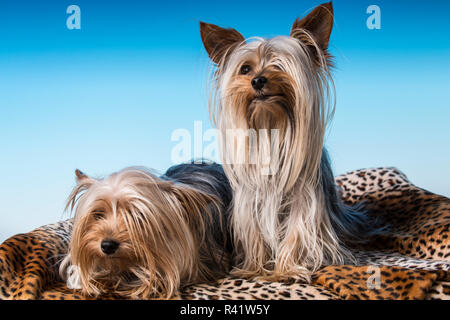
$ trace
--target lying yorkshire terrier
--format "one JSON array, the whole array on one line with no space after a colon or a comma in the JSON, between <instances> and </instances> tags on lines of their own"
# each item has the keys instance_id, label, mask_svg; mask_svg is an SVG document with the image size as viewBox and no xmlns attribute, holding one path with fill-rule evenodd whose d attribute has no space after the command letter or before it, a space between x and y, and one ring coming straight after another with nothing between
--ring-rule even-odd
<instances>
[{"instance_id":1,"label":"lying yorkshire terrier","mask_svg":"<svg viewBox=\"0 0 450 320\"><path fill-rule=\"evenodd\" d=\"M76 174L78 183L70 195L67 207L75 210L73 231L68 253L60 267L61 276L65 279L69 288L81 290L83 294L94 297L109 292L136 299L173 297L182 286L216 280L229 272L232 247L229 235L227 208L231 198L230 187L220 165L210 163L192 164L174 165L160 178L143 168L127 168L104 179L92 179L77 169Z\"/></svg>"}]
</instances>

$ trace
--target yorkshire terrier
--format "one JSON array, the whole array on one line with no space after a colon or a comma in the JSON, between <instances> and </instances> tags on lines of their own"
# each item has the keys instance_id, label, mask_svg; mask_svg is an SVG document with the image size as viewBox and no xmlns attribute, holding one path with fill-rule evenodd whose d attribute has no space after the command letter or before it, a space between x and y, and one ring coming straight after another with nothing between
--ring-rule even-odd
<instances>
[{"instance_id":1,"label":"yorkshire terrier","mask_svg":"<svg viewBox=\"0 0 450 320\"><path fill-rule=\"evenodd\" d=\"M198 164L184 164L171 167L163 176L159 177L144 168L131 167L115 173L104 179L92 179L77 169L76 173L77 183L68 200L67 207L74 211L74 225L68 252L60 267L60 273L70 289L81 289L83 294L96 297L104 293L112 293L134 299L159 298L170 298L177 294L180 288L191 284L213 281L225 275L230 269L232 246L230 239L227 207L231 200L231 189L221 166L216 164L203 162Z\"/></svg>"},{"instance_id":2,"label":"yorkshire terrier","mask_svg":"<svg viewBox=\"0 0 450 320\"><path fill-rule=\"evenodd\" d=\"M214 64L210 105L210 113L221 134L221 155L224 168L233 190L231 224L234 231L234 242L238 257L234 273L241 277L278 280L295 277L310 281L310 274L324 265L339 264L354 260L349 245L363 240L371 231L371 224L364 213L344 205L339 196L324 143L324 136L326 127L334 112L334 86L330 73L332 58L328 51L328 45L333 23L333 8L331 2L317 7L304 18L295 20L289 36L278 36L270 39L256 38L245 39L238 31L200 22L201 37L206 51ZM228 133L229 129L256 131L259 147L245 149L245 160L251 158L255 152L266 153L269 149L274 150L276 169L264 174L262 162L237 163L232 157L243 150L237 148L235 139L230 139ZM271 133L260 134L269 128ZM266 139L276 135L279 139Z\"/></svg>"}]
</instances>

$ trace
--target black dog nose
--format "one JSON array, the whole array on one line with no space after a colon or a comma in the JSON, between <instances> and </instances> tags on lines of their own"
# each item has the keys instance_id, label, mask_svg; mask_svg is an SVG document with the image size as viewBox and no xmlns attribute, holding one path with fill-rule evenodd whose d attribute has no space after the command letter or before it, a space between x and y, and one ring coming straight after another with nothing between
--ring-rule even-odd
<instances>
[{"instance_id":1,"label":"black dog nose","mask_svg":"<svg viewBox=\"0 0 450 320\"><path fill-rule=\"evenodd\" d=\"M266 78L262 76L260 77L256 77L251 80L251 84L254 89L257 90L261 90L267 82L267 78Z\"/></svg>"},{"instance_id":2,"label":"black dog nose","mask_svg":"<svg viewBox=\"0 0 450 320\"><path fill-rule=\"evenodd\" d=\"M101 243L101 249L104 253L109 255L112 254L118 250L119 244L117 241L111 240L107 239L109 240L103 240Z\"/></svg>"}]
</instances>

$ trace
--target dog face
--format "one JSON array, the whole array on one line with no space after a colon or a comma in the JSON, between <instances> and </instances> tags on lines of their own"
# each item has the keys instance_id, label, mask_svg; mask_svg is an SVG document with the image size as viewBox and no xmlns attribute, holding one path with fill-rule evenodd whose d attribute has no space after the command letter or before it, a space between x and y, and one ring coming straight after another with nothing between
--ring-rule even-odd
<instances>
[{"instance_id":1,"label":"dog face","mask_svg":"<svg viewBox=\"0 0 450 320\"><path fill-rule=\"evenodd\" d=\"M300 121L296 118L309 116L300 108L306 105L311 105L310 101L317 90L316 86L320 83L320 68L330 64L327 48L332 25L332 5L328 3L318 7L303 19L297 19L292 26L290 37L277 37L270 39L253 38L247 43L242 35L234 29L224 29L214 25L200 22L202 40L211 59L217 66L216 76L219 93L219 102L237 127L259 129L278 129L285 131L287 127L297 126Z\"/></svg>"},{"instance_id":2,"label":"dog face","mask_svg":"<svg viewBox=\"0 0 450 320\"><path fill-rule=\"evenodd\" d=\"M188 282L197 276L199 265L199 246L204 232L201 212L207 211L208 205L215 200L207 195L186 187L177 185L173 182L162 180L143 169L129 168L99 181L76 171L78 184L70 196L68 206L75 210L73 231L68 254L60 269L68 275L68 283L70 287L82 289L83 293L94 296L110 291L124 294L133 298L162 297L170 297L177 291L182 281Z\"/></svg>"},{"instance_id":3,"label":"dog face","mask_svg":"<svg viewBox=\"0 0 450 320\"><path fill-rule=\"evenodd\" d=\"M133 242L142 243L143 237L139 234L132 240L124 214L129 214L128 210L120 207L124 204L117 204L116 208L113 208L114 202L103 200L96 201L91 210L80 216L75 226L73 242L78 248L72 251L79 253L80 265L83 265L88 272L95 280L111 286L133 266L139 263L139 259L133 248Z\"/></svg>"},{"instance_id":4,"label":"dog face","mask_svg":"<svg viewBox=\"0 0 450 320\"><path fill-rule=\"evenodd\" d=\"M330 2L319 6L304 18L296 20L292 26L290 36L278 36L270 39L252 38L247 41L238 31L200 22L200 28L203 44L211 59L216 65L210 110L218 128L222 134L222 159L224 164L231 163L224 166L230 180L246 180L249 184L255 181L255 174L265 175L267 164L277 169L269 171L269 175L277 174L282 188L288 192L298 180L300 175L317 180L322 153L323 143L326 126L334 112L334 87L329 71L331 59L327 49L333 22L333 10ZM243 143L238 143L234 137L223 134L230 129L243 129L249 132L256 131L256 139L252 138L242 149ZM270 160L247 161L244 165L234 159L267 159L269 154Z\"/></svg>"},{"instance_id":5,"label":"dog face","mask_svg":"<svg viewBox=\"0 0 450 320\"><path fill-rule=\"evenodd\" d=\"M222 84L224 89L224 105L227 106L236 123L243 122L239 125L244 128L261 129L283 129L288 125L287 121L292 118L296 99L296 84L294 79L281 61L282 54L271 44L259 40L236 49L230 60L224 75Z\"/></svg>"}]
</instances>

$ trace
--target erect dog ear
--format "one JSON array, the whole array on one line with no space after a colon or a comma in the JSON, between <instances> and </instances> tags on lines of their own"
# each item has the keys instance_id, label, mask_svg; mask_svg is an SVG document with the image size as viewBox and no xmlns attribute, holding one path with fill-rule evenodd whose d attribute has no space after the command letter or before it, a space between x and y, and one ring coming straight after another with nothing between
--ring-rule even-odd
<instances>
[{"instance_id":1,"label":"erect dog ear","mask_svg":"<svg viewBox=\"0 0 450 320\"><path fill-rule=\"evenodd\" d=\"M297 18L294 23L291 30L291 37L301 40L301 35L302 33L298 31L301 29L305 30L310 33L318 45L323 51L327 51L330 35L332 30L333 22L333 9L332 2L328 2L318 6L310 13L305 17L301 19Z\"/></svg>"},{"instance_id":2,"label":"erect dog ear","mask_svg":"<svg viewBox=\"0 0 450 320\"><path fill-rule=\"evenodd\" d=\"M209 56L214 63L219 64L222 59L224 58L227 53L231 52L232 49L239 44L245 41L244 37L240 34L237 30L229 28L229 29L222 28L216 25L203 22L200 22L200 28L201 38L205 48Z\"/></svg>"},{"instance_id":3,"label":"erect dog ear","mask_svg":"<svg viewBox=\"0 0 450 320\"><path fill-rule=\"evenodd\" d=\"M80 183L82 180L90 178L85 174L85 173L78 169L75 170L76 179L77 183Z\"/></svg>"}]
</instances>

